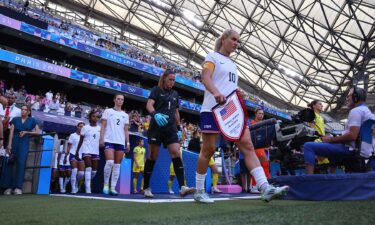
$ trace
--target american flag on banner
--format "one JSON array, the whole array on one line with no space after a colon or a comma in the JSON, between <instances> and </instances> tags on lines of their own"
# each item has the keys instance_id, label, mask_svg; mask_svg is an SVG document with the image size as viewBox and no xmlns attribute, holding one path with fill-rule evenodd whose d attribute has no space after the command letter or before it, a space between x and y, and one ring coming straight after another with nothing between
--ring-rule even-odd
<instances>
[{"instance_id":1,"label":"american flag on banner","mask_svg":"<svg viewBox=\"0 0 375 225\"><path fill-rule=\"evenodd\" d=\"M220 114L224 122L227 118L228 118L237 110L236 106L233 101L232 99L220 112Z\"/></svg>"}]
</instances>

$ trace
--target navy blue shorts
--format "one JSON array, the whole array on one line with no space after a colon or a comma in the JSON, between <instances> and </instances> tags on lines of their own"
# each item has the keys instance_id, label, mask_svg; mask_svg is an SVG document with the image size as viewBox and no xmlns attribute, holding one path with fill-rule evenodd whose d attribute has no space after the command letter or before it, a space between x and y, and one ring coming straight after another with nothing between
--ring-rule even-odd
<instances>
[{"instance_id":1,"label":"navy blue shorts","mask_svg":"<svg viewBox=\"0 0 375 225\"><path fill-rule=\"evenodd\" d=\"M114 149L116 151L125 151L125 146L120 144L111 143L107 142L105 142L104 145L105 146L104 149L106 150L110 149Z\"/></svg>"},{"instance_id":2,"label":"navy blue shorts","mask_svg":"<svg viewBox=\"0 0 375 225\"><path fill-rule=\"evenodd\" d=\"M81 158L77 157L75 157L75 155L70 153L69 156L69 161L75 161L79 162L83 161Z\"/></svg>"},{"instance_id":3,"label":"navy blue shorts","mask_svg":"<svg viewBox=\"0 0 375 225\"><path fill-rule=\"evenodd\" d=\"M216 123L212 114L212 112L201 112L200 115L200 128L202 133L220 133L220 131L216 124Z\"/></svg>"},{"instance_id":4,"label":"navy blue shorts","mask_svg":"<svg viewBox=\"0 0 375 225\"><path fill-rule=\"evenodd\" d=\"M69 165L60 165L59 167L59 171L67 171L71 170L71 166Z\"/></svg>"},{"instance_id":5,"label":"navy blue shorts","mask_svg":"<svg viewBox=\"0 0 375 225\"><path fill-rule=\"evenodd\" d=\"M82 154L82 158L89 157L91 157L91 160L100 160L100 158L98 154L83 153Z\"/></svg>"}]
</instances>

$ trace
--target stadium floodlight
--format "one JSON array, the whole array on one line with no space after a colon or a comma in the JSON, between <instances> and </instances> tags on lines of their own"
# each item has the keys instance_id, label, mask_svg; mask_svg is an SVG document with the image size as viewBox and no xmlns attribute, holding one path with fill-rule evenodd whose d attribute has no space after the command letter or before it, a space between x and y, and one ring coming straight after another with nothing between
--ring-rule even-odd
<instances>
[{"instance_id":1,"label":"stadium floodlight","mask_svg":"<svg viewBox=\"0 0 375 225\"><path fill-rule=\"evenodd\" d=\"M153 2L160 6L164 8L170 8L170 6L162 1L160 0L151 0L151 2Z\"/></svg>"},{"instance_id":2,"label":"stadium floodlight","mask_svg":"<svg viewBox=\"0 0 375 225\"><path fill-rule=\"evenodd\" d=\"M183 16L185 19L199 27L202 27L203 26L203 22L196 18L196 14L193 12L187 9L182 9L181 11Z\"/></svg>"}]
</instances>

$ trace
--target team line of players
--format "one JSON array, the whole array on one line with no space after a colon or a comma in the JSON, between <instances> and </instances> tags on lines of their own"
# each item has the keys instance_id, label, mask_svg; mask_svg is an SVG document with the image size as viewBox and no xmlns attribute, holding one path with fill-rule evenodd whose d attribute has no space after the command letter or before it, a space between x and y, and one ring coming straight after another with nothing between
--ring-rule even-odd
<instances>
[{"instance_id":1,"label":"team line of players","mask_svg":"<svg viewBox=\"0 0 375 225\"><path fill-rule=\"evenodd\" d=\"M115 102L115 107L104 111L102 117L102 129L98 126L97 121L99 116L95 111L91 111L88 116L89 118L89 124L86 125L82 122L78 123L76 131L69 136L66 152L61 145L60 152L56 154L55 167L59 172L59 185L61 193L65 193L67 185L70 181L72 193L78 193L78 185L83 178L84 180L86 193L91 193L91 181L95 176L97 172L99 156L99 148L103 142L104 144L106 159L111 157L110 154L114 154L113 150L118 151L122 157L122 152L126 150L122 143L125 143L125 137L128 137L128 131L127 126L129 123L129 118L127 114L121 110L115 110L122 107L123 99L123 95L116 95L114 100ZM133 152L134 156L133 169L133 193L137 193L137 181L139 174L144 172L145 157L146 151L143 146L144 144L142 139L139 139ZM117 194L115 189L119 174L119 166L121 160L117 163L109 159L109 164L114 164L113 176L111 184L110 194ZM212 193L222 193L217 187L218 179L218 169L212 157L209 164L213 171L213 182ZM172 187L173 180L176 175L172 162L170 168L170 178L168 182L168 189L170 194L174 194ZM105 173L104 193L108 187L109 173ZM143 179L142 181L140 192L143 192ZM129 142L126 142L127 148L129 147Z\"/></svg>"}]
</instances>

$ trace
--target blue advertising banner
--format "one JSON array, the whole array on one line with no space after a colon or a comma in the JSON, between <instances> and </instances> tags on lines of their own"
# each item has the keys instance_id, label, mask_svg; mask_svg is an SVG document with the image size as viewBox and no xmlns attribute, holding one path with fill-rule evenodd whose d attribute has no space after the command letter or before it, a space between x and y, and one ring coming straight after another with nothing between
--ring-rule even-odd
<instances>
[{"instance_id":1,"label":"blue advertising banner","mask_svg":"<svg viewBox=\"0 0 375 225\"><path fill-rule=\"evenodd\" d=\"M94 55L98 56L117 63L157 76L162 76L164 69L145 63L135 59L129 58L123 55L115 53L102 49L84 44L74 40L59 35L53 34L50 32L28 24L26 23L15 20L0 14L0 24L11 28L16 29L35 36L63 45ZM85 80L96 80L93 84L127 92L133 94L144 97L149 95L149 91L144 89L137 88L133 90L126 87L130 85L122 84L123 85L113 84L107 79L95 77L94 75L88 74L84 75L84 73L78 71L74 73L72 69L72 76L83 76ZM291 116L287 113L272 109L256 103L246 100L245 104L251 108L263 108L265 112L290 120ZM177 74L176 78L176 82L191 87L202 90L204 90L204 86L201 84ZM56 65L47 67L41 60L36 67L44 66L45 68L53 71L64 70L63 68L57 69ZM195 110L199 108L200 110L200 105L184 101L181 104ZM31 63L30 59L29 61L20 63ZM51 73L58 74L55 72L46 71ZM63 73L59 75L65 74L61 71ZM71 77L72 79L76 78Z\"/></svg>"},{"instance_id":2,"label":"blue advertising banner","mask_svg":"<svg viewBox=\"0 0 375 225\"><path fill-rule=\"evenodd\" d=\"M54 74L79 81L90 84L95 85L114 90L145 98L148 98L150 91L142 88L136 87L119 82L114 80L75 70L60 66L33 58L0 49L0 60L11 63L49 73ZM183 108L195 111L200 111L201 105L193 103L184 100L180 100L180 107Z\"/></svg>"}]
</instances>

